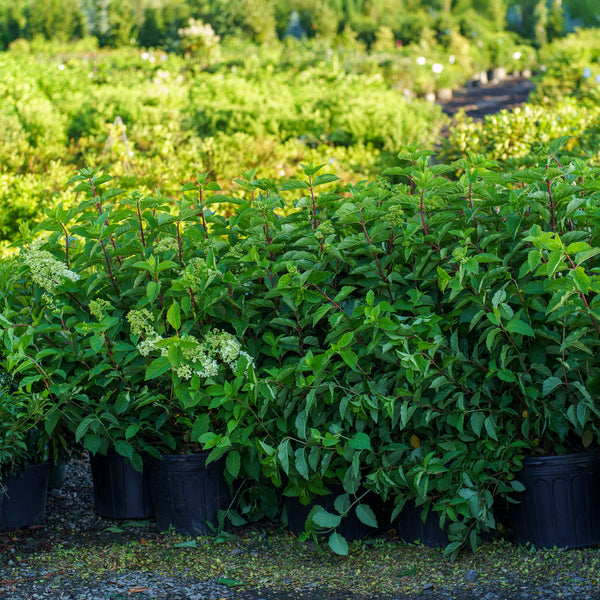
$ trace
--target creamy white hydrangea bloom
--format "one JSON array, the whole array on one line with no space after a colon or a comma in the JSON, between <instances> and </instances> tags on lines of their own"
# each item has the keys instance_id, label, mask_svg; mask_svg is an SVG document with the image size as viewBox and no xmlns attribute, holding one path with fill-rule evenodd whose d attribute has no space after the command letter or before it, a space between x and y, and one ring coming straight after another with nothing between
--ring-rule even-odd
<instances>
[{"instance_id":1,"label":"creamy white hydrangea bloom","mask_svg":"<svg viewBox=\"0 0 600 600\"><path fill-rule=\"evenodd\" d=\"M149 356L151 352L157 348L157 343L162 339L161 336L155 335L157 336L147 338L141 341L137 344L137 348L141 355L145 357Z\"/></svg>"},{"instance_id":2,"label":"creamy white hydrangea bloom","mask_svg":"<svg viewBox=\"0 0 600 600\"><path fill-rule=\"evenodd\" d=\"M43 240L36 240L31 245L28 251L23 252L23 260L30 270L32 280L46 290L49 294L54 294L65 278L74 281L79 280L80 276L68 268L66 264L58 260L48 251L39 249L46 242Z\"/></svg>"},{"instance_id":3,"label":"creamy white hydrangea bloom","mask_svg":"<svg viewBox=\"0 0 600 600\"><path fill-rule=\"evenodd\" d=\"M130 325L132 333L137 336L145 335L148 337L154 337L157 335L153 324L153 316L147 309L142 308L142 309L134 310L130 310L126 317Z\"/></svg>"},{"instance_id":4,"label":"creamy white hydrangea bloom","mask_svg":"<svg viewBox=\"0 0 600 600\"><path fill-rule=\"evenodd\" d=\"M207 355L203 355L199 361L202 370L197 370L195 371L198 376L205 378L213 377L217 375L219 370L219 366L216 360L212 358Z\"/></svg>"}]
</instances>

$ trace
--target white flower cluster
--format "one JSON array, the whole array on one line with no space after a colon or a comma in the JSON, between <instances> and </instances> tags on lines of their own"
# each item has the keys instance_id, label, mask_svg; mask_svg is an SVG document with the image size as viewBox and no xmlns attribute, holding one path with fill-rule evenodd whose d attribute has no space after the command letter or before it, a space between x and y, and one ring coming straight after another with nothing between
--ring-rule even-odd
<instances>
[{"instance_id":1,"label":"white flower cluster","mask_svg":"<svg viewBox=\"0 0 600 600\"><path fill-rule=\"evenodd\" d=\"M137 336L152 337L157 335L153 323L153 315L146 309L140 309L136 310L131 310L127 315L127 319L130 324L132 333Z\"/></svg>"},{"instance_id":2,"label":"white flower cluster","mask_svg":"<svg viewBox=\"0 0 600 600\"><path fill-rule=\"evenodd\" d=\"M99 322L103 319L105 315L105 311L111 307L111 303L103 299L95 299L90 301L88 307L91 315L93 315Z\"/></svg>"},{"instance_id":3,"label":"white flower cluster","mask_svg":"<svg viewBox=\"0 0 600 600\"><path fill-rule=\"evenodd\" d=\"M180 339L186 344L181 344L182 363L178 365L172 365L172 369L181 379L190 380L194 374L204 379L217 376L221 366L228 367L235 372L237 368L237 362L240 356L244 356L249 364L253 364L253 359L247 352L243 351L240 341L230 333L216 329L207 334L200 340L190 334L183 334ZM158 334L154 326L152 314L146 309L131 310L127 315L127 319L130 325L132 334L140 338L136 346L138 351L142 356L147 357L155 350L159 351L162 356L168 356L168 342L161 344L165 339Z\"/></svg>"},{"instance_id":4,"label":"white flower cluster","mask_svg":"<svg viewBox=\"0 0 600 600\"><path fill-rule=\"evenodd\" d=\"M189 40L196 39L202 40L203 44L208 47L218 44L220 40L220 36L217 35L212 27L209 23L204 23L200 20L190 18L188 21L188 27L178 29L178 33L181 38L185 38Z\"/></svg>"},{"instance_id":5,"label":"white flower cluster","mask_svg":"<svg viewBox=\"0 0 600 600\"><path fill-rule=\"evenodd\" d=\"M156 336L146 338L140 341L136 346L141 355L145 357L149 356L151 352L157 348L157 342L162 340L161 336L155 335ZM161 349L162 351L167 349Z\"/></svg>"},{"instance_id":6,"label":"white flower cluster","mask_svg":"<svg viewBox=\"0 0 600 600\"><path fill-rule=\"evenodd\" d=\"M154 249L155 252L165 252L171 250L178 250L178 242L176 238L171 236L166 237L162 238L155 244Z\"/></svg>"},{"instance_id":7,"label":"white flower cluster","mask_svg":"<svg viewBox=\"0 0 600 600\"><path fill-rule=\"evenodd\" d=\"M181 274L180 280L184 286L195 292L201 291L209 283L216 277L222 276L221 272L209 266L203 258L197 257L193 257L190 261Z\"/></svg>"},{"instance_id":8,"label":"white flower cluster","mask_svg":"<svg viewBox=\"0 0 600 600\"><path fill-rule=\"evenodd\" d=\"M39 249L45 240L36 240L31 245L28 251L24 251L23 258L25 263L30 269L32 280L46 290L49 294L54 294L64 279L68 279L72 281L77 281L80 277L78 274L70 270L65 263L58 260L48 251Z\"/></svg>"}]
</instances>

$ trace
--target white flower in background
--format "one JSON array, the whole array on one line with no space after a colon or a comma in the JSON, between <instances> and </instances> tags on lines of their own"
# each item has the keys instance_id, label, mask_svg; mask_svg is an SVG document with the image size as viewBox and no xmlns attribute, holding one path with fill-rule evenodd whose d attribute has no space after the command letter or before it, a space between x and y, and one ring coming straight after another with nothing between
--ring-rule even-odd
<instances>
[{"instance_id":1,"label":"white flower in background","mask_svg":"<svg viewBox=\"0 0 600 600\"><path fill-rule=\"evenodd\" d=\"M440 63L434 63L432 66L432 71L436 74L440 74L443 70L444 66Z\"/></svg>"},{"instance_id":2,"label":"white flower in background","mask_svg":"<svg viewBox=\"0 0 600 600\"><path fill-rule=\"evenodd\" d=\"M426 58L421 56L416 59L417 64L421 65L421 66L426 64Z\"/></svg>"},{"instance_id":3,"label":"white flower in background","mask_svg":"<svg viewBox=\"0 0 600 600\"><path fill-rule=\"evenodd\" d=\"M513 59L518 60L521 58L522 54L520 51L517 51L513 53Z\"/></svg>"},{"instance_id":4,"label":"white flower in background","mask_svg":"<svg viewBox=\"0 0 600 600\"><path fill-rule=\"evenodd\" d=\"M456 59L455 55L451 54L448 59L449 64L455 64Z\"/></svg>"},{"instance_id":5,"label":"white flower in background","mask_svg":"<svg viewBox=\"0 0 600 600\"><path fill-rule=\"evenodd\" d=\"M58 69L61 71L65 70L66 66L62 63L58 65Z\"/></svg>"}]
</instances>

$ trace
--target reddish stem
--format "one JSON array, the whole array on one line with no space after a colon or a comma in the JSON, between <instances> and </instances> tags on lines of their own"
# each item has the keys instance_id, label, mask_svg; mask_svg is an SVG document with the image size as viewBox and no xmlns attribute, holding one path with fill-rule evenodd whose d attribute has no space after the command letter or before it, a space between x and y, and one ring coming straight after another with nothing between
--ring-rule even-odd
<instances>
[{"instance_id":1,"label":"reddish stem","mask_svg":"<svg viewBox=\"0 0 600 600\"><path fill-rule=\"evenodd\" d=\"M109 257L103 240L100 240L100 243L103 250L111 282L118 296L120 297L120 292L115 280L114 277L111 266Z\"/></svg>"}]
</instances>

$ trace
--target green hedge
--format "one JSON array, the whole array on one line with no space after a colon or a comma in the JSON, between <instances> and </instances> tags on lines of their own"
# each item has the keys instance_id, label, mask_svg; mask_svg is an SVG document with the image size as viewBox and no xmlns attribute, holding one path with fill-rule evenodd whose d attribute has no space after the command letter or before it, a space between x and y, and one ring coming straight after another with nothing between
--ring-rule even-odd
<instances>
[{"instance_id":1,"label":"green hedge","mask_svg":"<svg viewBox=\"0 0 600 600\"><path fill-rule=\"evenodd\" d=\"M409 499L435 514L449 527L451 555L466 543L476 548L481 533L494 530L502 502L523 488L517 480L522 457L532 452L561 453L597 444L600 431L598 346L600 338L598 170L567 155L563 138L551 143L527 171L500 170L494 162L474 155L450 165L430 164L429 153L409 148L399 156L400 164L373 181L347 185L320 166L303 165L304 176L281 183L246 173L239 181L243 194L231 197L202 177L183 188L181 200L123 191L109 186L110 178L88 168L72 179L83 200L77 209L50 211L39 228L42 238L23 245L14 275L4 289L3 326L7 366L26 386L55 400L46 422L48 433L62 422L91 453L114 447L140 467L139 452L183 452L204 446L215 459L225 454L228 478L241 488L238 507L228 513L236 524L256 514L276 514L280 501L272 489L306 500L336 484L343 487L337 510L357 510L367 523L374 518L365 493L380 495L395 516ZM315 521L331 532L330 545L340 553L346 547L334 530L340 515L324 514ZM214 211L222 202L236 207L228 218Z\"/></svg>"}]
</instances>

